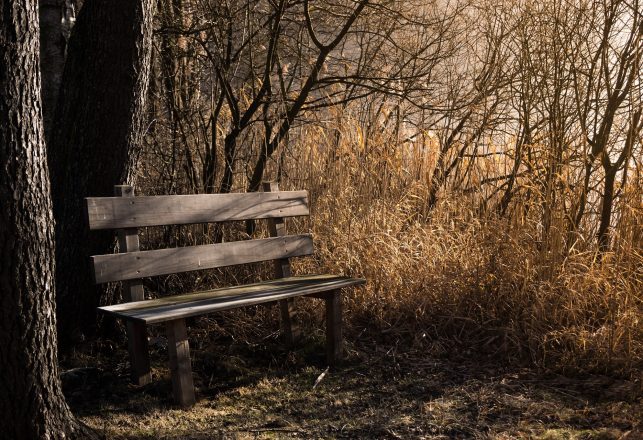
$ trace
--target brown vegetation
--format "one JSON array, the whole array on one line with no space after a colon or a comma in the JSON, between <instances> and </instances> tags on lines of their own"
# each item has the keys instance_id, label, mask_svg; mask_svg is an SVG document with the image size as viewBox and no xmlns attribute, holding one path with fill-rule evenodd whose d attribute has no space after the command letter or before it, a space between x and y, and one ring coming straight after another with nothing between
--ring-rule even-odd
<instances>
[{"instance_id":1,"label":"brown vegetation","mask_svg":"<svg viewBox=\"0 0 643 440\"><path fill-rule=\"evenodd\" d=\"M617 246L601 257L595 240L582 240L568 253L564 248L563 221L551 225L549 249L543 247L538 209L517 196L513 201L523 209L523 214L504 217L483 208L484 197L476 193L445 193L433 210L428 206L429 180L435 145L428 144L417 151L389 151L387 142L371 143L367 152L354 138L355 126L336 127L346 135L338 148L320 129L307 130L301 142L290 147L293 156L281 170L286 189L307 188L311 196L312 224L299 225L293 229L311 228L317 245L315 258L295 262L295 272L337 273L367 278L368 286L349 295L347 318L352 325L404 336L407 341L424 340L429 354L447 354L460 346L484 353L496 353L503 358L566 372L596 372L629 376L639 374L643 359L643 341L640 234L636 210L627 200L641 200L633 186L622 204L623 215L617 225ZM270 273L257 267L259 272L220 272L182 279L162 280L151 288L163 292L223 284L241 279L254 280ZM189 227L168 232L176 242L208 240L201 227ZM148 235L147 247L152 247L165 236ZM249 320L244 325L261 325L261 321ZM308 307L302 300L298 307Z\"/></svg>"},{"instance_id":2,"label":"brown vegetation","mask_svg":"<svg viewBox=\"0 0 643 440\"><path fill-rule=\"evenodd\" d=\"M440 203L432 210L426 205L430 186L425 180L408 177L426 174L417 164L430 162L430 145L426 157L397 158L375 147L361 155L359 145L345 143L340 152L342 160L333 162L321 138L315 139L309 135L303 149L309 165L300 162L287 174L295 186L306 185L311 190L314 215L311 227L318 244L318 258L304 270L319 270L363 276L369 280L366 291L356 293L350 304L351 318L370 322L382 330L405 333L408 338L429 338L443 353L462 345L502 354L516 360L529 359L534 365L568 371L638 374L643 360L642 284L639 222L633 214L638 207L622 203L623 214L616 229L622 233L614 250L601 258L593 240L579 243L568 253L563 248L562 221L551 226L550 240L559 244L545 249L540 239L538 210L527 200L518 197L513 202L524 206L525 213L507 218L484 211L480 194L443 193ZM641 195L632 187L631 200L640 200Z\"/></svg>"},{"instance_id":3,"label":"brown vegetation","mask_svg":"<svg viewBox=\"0 0 643 440\"><path fill-rule=\"evenodd\" d=\"M475 2L446 6L436 3L396 2L395 9L376 2L356 2L300 3L248 0L214 5L189 0L159 11L150 100L152 119L138 177L139 194L254 190L258 167L264 180L278 180L284 189L308 189L312 197L312 225L318 247L315 258L300 262L295 269L362 276L370 281L365 291L354 294L349 304L348 321L426 341L441 354L465 346L545 368L569 372L599 372L631 376L639 374L643 360L641 189L641 56L643 52L643 28L638 2L498 3ZM214 241L244 236L241 227L228 237L219 230L197 226L148 232L146 246ZM149 282L156 294L262 276L262 271L224 272ZM325 47L318 39L342 39L321 61L321 68L311 66ZM354 18L350 32L341 27Z\"/></svg>"}]
</instances>

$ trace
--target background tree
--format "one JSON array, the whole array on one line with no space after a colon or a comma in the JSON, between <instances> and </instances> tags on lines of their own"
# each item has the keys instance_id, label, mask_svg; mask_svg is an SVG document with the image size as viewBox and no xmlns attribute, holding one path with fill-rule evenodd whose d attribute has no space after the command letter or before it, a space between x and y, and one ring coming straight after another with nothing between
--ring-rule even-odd
<instances>
[{"instance_id":1,"label":"background tree","mask_svg":"<svg viewBox=\"0 0 643 440\"><path fill-rule=\"evenodd\" d=\"M54 126L48 147L54 215L56 223L57 299L61 342L64 346L68 340L94 329L100 294L93 286L88 256L106 252L113 240L112 234L89 234L83 216L83 198L89 196L111 196L116 183L134 183L138 153L144 131L145 107L150 68L152 24L155 2L151 0L130 1L86 0L81 8L70 38Z\"/></svg>"},{"instance_id":2,"label":"background tree","mask_svg":"<svg viewBox=\"0 0 643 440\"><path fill-rule=\"evenodd\" d=\"M610 230L614 202L617 197L617 175L629 162L634 146L636 134L641 132L641 113L643 109L643 100L640 89L643 78L640 61L643 56L643 22L639 0L631 2L625 1L604 2L597 5L580 5L577 14L591 24L587 32L576 48L577 62L574 67L574 94L577 106L576 116L584 138L584 176L579 202L569 229L575 232L585 213L592 174L595 174L595 162L599 162L602 169L602 190L600 196L600 219L597 238L601 251L607 251L610 247Z\"/></svg>"},{"instance_id":3,"label":"background tree","mask_svg":"<svg viewBox=\"0 0 643 440\"><path fill-rule=\"evenodd\" d=\"M393 3L382 1L299 2L293 1L239 0L208 3L185 0L166 4L160 9L158 38L152 102L163 103L152 106L154 150L145 163L153 168L157 162L168 182L163 184L170 192L185 184L193 192L228 192L240 184L250 191L256 191L266 171L279 160L272 156L286 143L290 133L329 116L329 112L355 101L367 102L367 97L387 96L410 107L433 90L429 79L433 70L454 48L455 28L452 24L460 8L439 14L434 2L408 0ZM164 138L169 140L170 149L166 151ZM277 156L286 158L287 152L283 151ZM376 113L382 118L383 106ZM399 111L398 123L404 118Z\"/></svg>"},{"instance_id":4,"label":"background tree","mask_svg":"<svg viewBox=\"0 0 643 440\"><path fill-rule=\"evenodd\" d=\"M474 199L480 213L498 213L507 220L528 218L538 226L536 244L543 257L562 258L590 235L603 253L611 249L609 233L622 208L619 200L635 165L641 130L641 27L640 2L549 1L493 2L482 0L452 2L323 0L303 1L230 0L214 3L186 0L170 2L159 16L150 114L153 119L144 167L154 192L224 192L256 189L261 179L282 179L313 131L332 132L335 151L344 142L354 142L360 161L380 154L384 162L381 177L371 176L371 189L384 195L391 157L411 157L423 150L422 165L409 164L417 183L426 179L428 212L455 196ZM337 45L326 55L323 48L337 36Z\"/></svg>"},{"instance_id":5,"label":"background tree","mask_svg":"<svg viewBox=\"0 0 643 440\"><path fill-rule=\"evenodd\" d=\"M43 112L43 120L45 132L45 140L49 139L64 67L67 41L75 19L75 10L71 0L39 0L40 35L40 54Z\"/></svg>"}]
</instances>

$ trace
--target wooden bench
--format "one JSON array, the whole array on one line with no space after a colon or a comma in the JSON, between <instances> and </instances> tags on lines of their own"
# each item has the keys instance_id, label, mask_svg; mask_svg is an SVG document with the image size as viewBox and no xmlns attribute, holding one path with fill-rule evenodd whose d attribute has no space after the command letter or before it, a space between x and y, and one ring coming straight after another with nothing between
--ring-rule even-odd
<instances>
[{"instance_id":1,"label":"wooden bench","mask_svg":"<svg viewBox=\"0 0 643 440\"><path fill-rule=\"evenodd\" d=\"M289 258L313 254L313 243L310 235L286 235L284 218L309 215L308 199L306 191L279 191L276 183L264 184L264 192L239 194L178 195L135 197L132 186L115 186L115 197L86 198L89 228L93 230L116 229L121 253L91 257L96 284L122 281L124 303L98 309L126 321L132 381L140 386L151 382L147 329L148 325L165 323L166 327L174 398L181 406L191 406L195 401L186 324L186 318L240 307L280 301L282 332L287 342L293 342L293 332L290 315L293 297L304 296L324 298L326 307L327 359L329 366L335 366L342 356L341 288L364 284L364 279L330 275L292 276ZM139 247L138 227L252 220L267 219L271 238L142 251ZM205 269L258 262L274 260L275 280L145 300L142 278Z\"/></svg>"}]
</instances>

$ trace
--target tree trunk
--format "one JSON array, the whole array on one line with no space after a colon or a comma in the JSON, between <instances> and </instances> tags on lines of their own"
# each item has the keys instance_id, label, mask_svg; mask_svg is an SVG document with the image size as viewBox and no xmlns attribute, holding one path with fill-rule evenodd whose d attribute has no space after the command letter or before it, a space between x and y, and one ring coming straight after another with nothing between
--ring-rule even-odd
<instances>
[{"instance_id":1,"label":"tree trunk","mask_svg":"<svg viewBox=\"0 0 643 440\"><path fill-rule=\"evenodd\" d=\"M114 184L133 184L139 148L143 139L145 108L150 67L152 23L155 2L151 0L86 0L77 18L67 49L67 57L51 141L48 145L54 215L56 223L57 299L61 347L65 347L79 335L93 331L95 323L95 308L99 303L100 291L94 287L90 273L89 256L107 252L113 242L113 233L88 233L83 214L84 206L83 198L89 196L111 196Z\"/></svg>"},{"instance_id":2,"label":"tree trunk","mask_svg":"<svg viewBox=\"0 0 643 440\"><path fill-rule=\"evenodd\" d=\"M0 7L0 180L0 310L0 387L2 394L0 401L0 437L16 439L49 439L76 436L79 432L79 426L73 417L62 394L57 365L54 283L54 254L53 223L42 121L40 91L38 15L37 2L33 0L3 0Z\"/></svg>"},{"instance_id":3,"label":"tree trunk","mask_svg":"<svg viewBox=\"0 0 643 440\"><path fill-rule=\"evenodd\" d=\"M590 158L585 160L585 166L583 184L577 206L572 209L570 221L568 221L567 236L565 247L566 253L569 252L578 240L578 231L585 213L590 182L593 166L593 159Z\"/></svg>"},{"instance_id":4,"label":"tree trunk","mask_svg":"<svg viewBox=\"0 0 643 440\"><path fill-rule=\"evenodd\" d=\"M51 129L64 68L66 44L68 33L74 20L73 7L68 0L39 0L40 33L40 58L42 85L43 120L46 140L50 139Z\"/></svg>"},{"instance_id":5,"label":"tree trunk","mask_svg":"<svg viewBox=\"0 0 643 440\"><path fill-rule=\"evenodd\" d=\"M235 127L226 137L224 143L224 152L225 166L218 192L226 194L231 192L233 184L234 170L234 164L236 152L237 140L240 131Z\"/></svg>"},{"instance_id":6,"label":"tree trunk","mask_svg":"<svg viewBox=\"0 0 643 440\"><path fill-rule=\"evenodd\" d=\"M617 168L618 167L615 166L611 167L605 167L605 173L606 173L602 199L602 205L599 229L597 237L600 251L605 252L609 250L610 246L610 236L609 231L614 199L614 191Z\"/></svg>"}]
</instances>

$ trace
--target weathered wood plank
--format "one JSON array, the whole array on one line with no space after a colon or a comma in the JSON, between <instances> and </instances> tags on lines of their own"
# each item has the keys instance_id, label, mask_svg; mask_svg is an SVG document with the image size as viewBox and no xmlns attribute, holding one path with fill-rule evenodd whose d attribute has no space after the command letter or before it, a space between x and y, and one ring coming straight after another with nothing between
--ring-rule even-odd
<instances>
[{"instance_id":1,"label":"weathered wood plank","mask_svg":"<svg viewBox=\"0 0 643 440\"><path fill-rule=\"evenodd\" d=\"M129 253L94 256L92 258L96 283L135 279L145 277L250 263L313 254L313 243L310 235L294 235L289 236L206 245L154 250Z\"/></svg>"},{"instance_id":2,"label":"weathered wood plank","mask_svg":"<svg viewBox=\"0 0 643 440\"><path fill-rule=\"evenodd\" d=\"M265 282L173 296L133 303L127 303L98 308L102 311L122 318L152 324L241 307L265 303L305 295L312 295L351 286L361 285L365 283L364 279L330 275L306 275Z\"/></svg>"},{"instance_id":3,"label":"weathered wood plank","mask_svg":"<svg viewBox=\"0 0 643 440\"><path fill-rule=\"evenodd\" d=\"M253 193L147 196L130 199L119 197L85 198L86 202L90 229L112 229L181 224L188 224L282 217L301 216L309 215L307 191L284 191L275 193L257 192Z\"/></svg>"},{"instance_id":4,"label":"weathered wood plank","mask_svg":"<svg viewBox=\"0 0 643 440\"><path fill-rule=\"evenodd\" d=\"M131 379L134 384L141 386L151 383L152 379L150 365L148 339L146 326L140 323L134 322L128 322L126 328L131 371ZM119 245L119 251L123 253L130 252L137 252L140 250L139 243L138 228L119 229L117 233ZM145 299L143 285L141 279L127 280L123 284L123 297L126 302L141 301ZM114 190L115 196L129 199L134 197L134 187L127 185L115 185Z\"/></svg>"},{"instance_id":5,"label":"weathered wood plank","mask_svg":"<svg viewBox=\"0 0 643 440\"><path fill-rule=\"evenodd\" d=\"M285 342L289 345L294 344L294 341L299 338L299 329L293 315L294 313L294 298L279 300L280 312L280 321L281 331ZM268 224L269 232L272 237L286 236L285 219L282 217L268 219ZM274 270L275 278L283 278L290 277L292 273L289 258L274 260ZM263 185L263 192L279 192L279 185L275 182L265 182Z\"/></svg>"},{"instance_id":6,"label":"weathered wood plank","mask_svg":"<svg viewBox=\"0 0 643 440\"><path fill-rule=\"evenodd\" d=\"M193 382L191 364L189 345L185 320L180 319L167 322L166 327L168 342L169 359L174 398L176 403L184 407L192 406L196 402Z\"/></svg>"},{"instance_id":7,"label":"weathered wood plank","mask_svg":"<svg viewBox=\"0 0 643 440\"><path fill-rule=\"evenodd\" d=\"M343 353L342 324L342 301L341 294L339 290L328 293L325 299L326 309L326 344L327 360L329 367L334 368L341 362Z\"/></svg>"}]
</instances>

